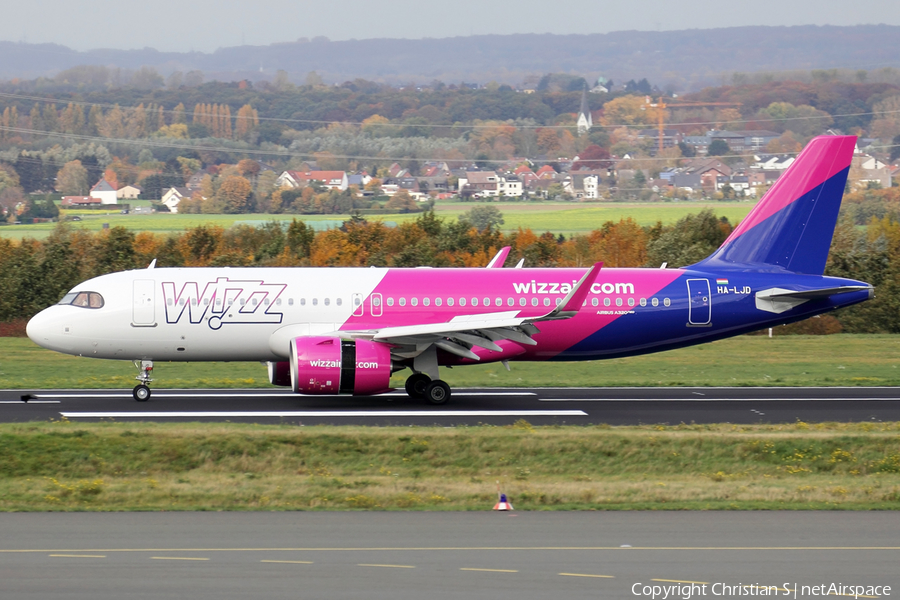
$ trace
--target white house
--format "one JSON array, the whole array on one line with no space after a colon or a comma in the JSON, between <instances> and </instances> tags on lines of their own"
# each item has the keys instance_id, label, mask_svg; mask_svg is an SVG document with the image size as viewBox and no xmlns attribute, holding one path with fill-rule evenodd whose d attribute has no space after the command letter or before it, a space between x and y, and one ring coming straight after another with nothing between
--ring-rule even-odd
<instances>
[{"instance_id":1,"label":"white house","mask_svg":"<svg viewBox=\"0 0 900 600\"><path fill-rule=\"evenodd\" d=\"M105 179L101 179L90 191L90 196L101 200L101 205L115 205L118 203L117 192Z\"/></svg>"},{"instance_id":2,"label":"white house","mask_svg":"<svg viewBox=\"0 0 900 600\"><path fill-rule=\"evenodd\" d=\"M459 190L461 194L466 193L476 197L497 197L501 195L508 197L521 197L523 192L522 180L515 176L503 177L492 171L473 171L458 179Z\"/></svg>"},{"instance_id":3,"label":"white house","mask_svg":"<svg viewBox=\"0 0 900 600\"><path fill-rule=\"evenodd\" d=\"M178 213L178 205L182 199L191 197L190 191L184 187L172 187L163 194L161 201L162 204L168 207L171 213Z\"/></svg>"},{"instance_id":4,"label":"white house","mask_svg":"<svg viewBox=\"0 0 900 600\"><path fill-rule=\"evenodd\" d=\"M291 188L306 187L310 182L315 181L328 188L343 191L347 189L349 185L347 174L343 171L284 171L278 178L275 183L276 187L283 188Z\"/></svg>"}]
</instances>

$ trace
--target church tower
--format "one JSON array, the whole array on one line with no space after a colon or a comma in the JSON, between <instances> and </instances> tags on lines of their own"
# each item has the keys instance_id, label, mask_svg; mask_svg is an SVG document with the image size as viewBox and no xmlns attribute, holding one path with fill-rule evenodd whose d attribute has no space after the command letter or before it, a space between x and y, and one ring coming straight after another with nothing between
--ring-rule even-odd
<instances>
[{"instance_id":1,"label":"church tower","mask_svg":"<svg viewBox=\"0 0 900 600\"><path fill-rule=\"evenodd\" d=\"M583 90L580 109L577 119L576 126L578 135L581 136L585 135L592 127L592 120L591 113L588 102L587 91L586 86Z\"/></svg>"}]
</instances>

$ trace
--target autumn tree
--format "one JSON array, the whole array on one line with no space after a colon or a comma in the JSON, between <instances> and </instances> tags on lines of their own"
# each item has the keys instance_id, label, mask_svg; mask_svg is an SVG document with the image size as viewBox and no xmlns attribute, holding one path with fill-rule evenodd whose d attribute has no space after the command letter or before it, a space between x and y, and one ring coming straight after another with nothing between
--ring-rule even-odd
<instances>
[{"instance_id":1,"label":"autumn tree","mask_svg":"<svg viewBox=\"0 0 900 600\"><path fill-rule=\"evenodd\" d=\"M874 137L886 140L894 137L900 135L900 95L895 95L887 98L873 105L874 117L871 126L871 132Z\"/></svg>"},{"instance_id":2,"label":"autumn tree","mask_svg":"<svg viewBox=\"0 0 900 600\"><path fill-rule=\"evenodd\" d=\"M796 106L788 102L774 102L758 112L758 117L764 121L766 127L776 132L782 133L789 130L802 137L808 138L822 133L834 124L832 117L827 113L807 105Z\"/></svg>"},{"instance_id":3,"label":"autumn tree","mask_svg":"<svg viewBox=\"0 0 900 600\"><path fill-rule=\"evenodd\" d=\"M646 99L642 96L627 95L611 100L604 105L603 114L600 119L601 124L606 127L632 126L639 125L651 125L657 123L659 108L651 108L646 106Z\"/></svg>"},{"instance_id":4,"label":"autumn tree","mask_svg":"<svg viewBox=\"0 0 900 600\"><path fill-rule=\"evenodd\" d=\"M224 213L232 214L248 212L250 207L249 203L249 199L252 192L252 187L250 183L246 178L239 176L229 176L223 180L218 190L217 197L222 203Z\"/></svg>"},{"instance_id":5,"label":"autumn tree","mask_svg":"<svg viewBox=\"0 0 900 600\"><path fill-rule=\"evenodd\" d=\"M259 125L258 111L248 104L246 104L239 109L236 116L234 131L234 138L238 140L251 141L251 134Z\"/></svg>"},{"instance_id":6,"label":"autumn tree","mask_svg":"<svg viewBox=\"0 0 900 600\"><path fill-rule=\"evenodd\" d=\"M64 195L83 196L89 192L88 171L82 164L80 160L74 160L66 163L57 174L56 189Z\"/></svg>"},{"instance_id":7,"label":"autumn tree","mask_svg":"<svg viewBox=\"0 0 900 600\"><path fill-rule=\"evenodd\" d=\"M607 169L612 165L611 157L609 151L596 145L590 145L578 154L578 160L573 163L572 170L575 171L582 169L596 170Z\"/></svg>"},{"instance_id":8,"label":"autumn tree","mask_svg":"<svg viewBox=\"0 0 900 600\"><path fill-rule=\"evenodd\" d=\"M400 190L385 203L385 208L389 210L394 210L403 213L414 212L419 209L416 202L406 190Z\"/></svg>"}]
</instances>

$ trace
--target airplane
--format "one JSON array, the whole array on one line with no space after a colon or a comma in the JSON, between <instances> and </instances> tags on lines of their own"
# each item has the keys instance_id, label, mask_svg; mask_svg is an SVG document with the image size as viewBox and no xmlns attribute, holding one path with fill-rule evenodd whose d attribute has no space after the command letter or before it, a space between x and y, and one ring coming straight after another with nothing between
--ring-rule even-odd
<instances>
[{"instance_id":1,"label":"airplane","mask_svg":"<svg viewBox=\"0 0 900 600\"><path fill-rule=\"evenodd\" d=\"M138 401L148 401L154 361L259 361L267 364L270 383L301 394L324 395L341 394L374 395L392 390L389 379L396 370L411 369L405 388L410 397L438 405L449 401L452 389L440 377L440 368L494 362L590 360L630 356L695 345L800 320L873 298L875 289L868 283L823 275L856 140L855 136L823 136L814 138L713 255L690 266L670 268L602 268L602 263L580 268L501 268L510 250L504 247L486 268L156 268L154 260L148 268L108 274L85 281L29 321L26 333L36 344L55 351L86 357L132 360L139 371L132 396Z\"/></svg>"}]
</instances>

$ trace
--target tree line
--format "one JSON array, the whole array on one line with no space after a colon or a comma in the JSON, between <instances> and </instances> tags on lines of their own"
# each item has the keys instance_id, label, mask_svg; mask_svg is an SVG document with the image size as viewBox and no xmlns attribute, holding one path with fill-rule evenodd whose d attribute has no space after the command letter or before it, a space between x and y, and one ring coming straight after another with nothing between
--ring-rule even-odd
<instances>
[{"instance_id":1,"label":"tree line","mask_svg":"<svg viewBox=\"0 0 900 600\"><path fill-rule=\"evenodd\" d=\"M730 222L708 210L684 217L672 225L641 226L630 218L607 222L593 232L568 237L524 229L506 233L498 230L503 217L471 211L456 220L445 220L428 211L394 228L356 216L345 221L341 227L317 232L302 221L270 222L257 227L242 224L227 229L214 225L201 225L176 234L164 235L115 227L94 234L61 222L46 240L25 239L21 243L0 237L0 323L26 319L55 302L77 283L106 273L146 267L155 258L159 267L223 266L406 267L483 267L502 246L511 246L509 265L523 258L527 267L584 267L602 260L607 267L680 266L696 263L717 248L733 230ZM843 215L837 228L825 274L864 280L877 286L876 299L828 316L791 326L793 331L824 333L840 331L900 333L900 197L885 190L875 192L888 207L883 216L870 216L865 227L857 226L850 211Z\"/></svg>"}]
</instances>

